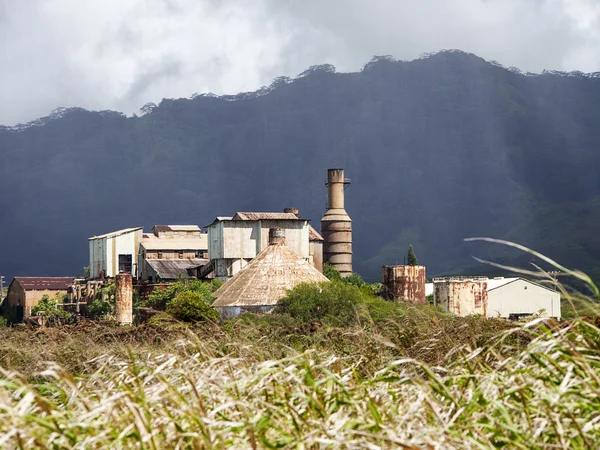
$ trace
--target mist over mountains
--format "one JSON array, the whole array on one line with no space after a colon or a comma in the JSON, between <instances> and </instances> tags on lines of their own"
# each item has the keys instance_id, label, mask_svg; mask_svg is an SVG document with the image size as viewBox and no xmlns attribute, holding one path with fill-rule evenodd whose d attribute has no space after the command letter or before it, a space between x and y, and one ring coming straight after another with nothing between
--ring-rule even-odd
<instances>
[{"instance_id":1,"label":"mist over mountains","mask_svg":"<svg viewBox=\"0 0 600 450\"><path fill-rule=\"evenodd\" d=\"M528 245L565 264L600 275L600 109L600 77L595 74L545 72L539 75L525 74L456 50L412 61L375 58L358 73L338 73L329 65L312 67L294 79L280 78L258 92L219 97L204 94L187 99L165 99L158 105L147 105L142 116L129 118L115 111L90 112L76 107L19 127L0 127L0 229L2 237L0 275L77 275L88 262L87 237L127 227L169 223L209 224L217 215L230 215L237 211L277 211L294 206L318 228L326 205L326 168L342 166L353 181L346 194L346 208L354 222L354 269L370 279L378 279L381 265L401 262L410 243L431 275L487 270L476 265L470 254L505 262L527 263L527 259L502 247L465 244L463 238L477 236L502 238Z\"/></svg>"}]
</instances>

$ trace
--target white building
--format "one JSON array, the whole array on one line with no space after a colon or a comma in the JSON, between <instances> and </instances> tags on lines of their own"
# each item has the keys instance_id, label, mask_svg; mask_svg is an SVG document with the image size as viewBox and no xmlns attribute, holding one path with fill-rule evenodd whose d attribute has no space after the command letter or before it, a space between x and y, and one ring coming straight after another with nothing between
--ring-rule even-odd
<instances>
[{"instance_id":1,"label":"white building","mask_svg":"<svg viewBox=\"0 0 600 450\"><path fill-rule=\"evenodd\" d=\"M484 277L450 277L450 278L433 279L434 295L434 304L441 306L445 310L464 316L472 314L480 314L486 317L518 318L529 315L538 315L542 317L552 317L560 319L561 315L560 302L560 292L543 285L521 278L504 278L500 277L491 279Z\"/></svg>"},{"instance_id":2,"label":"white building","mask_svg":"<svg viewBox=\"0 0 600 450\"><path fill-rule=\"evenodd\" d=\"M130 273L136 276L138 267L137 259L140 241L142 240L142 227L124 229L110 233L89 238L89 255L90 279L96 279L102 277L114 277L119 273Z\"/></svg>"},{"instance_id":3,"label":"white building","mask_svg":"<svg viewBox=\"0 0 600 450\"><path fill-rule=\"evenodd\" d=\"M215 277L225 281L237 274L242 269L263 250L269 245L269 228L279 228L283 229L288 248L302 258L312 263L309 245L309 220L298 217L295 213L252 213L238 212L232 217L219 217L207 227L208 231L208 256L214 266Z\"/></svg>"}]
</instances>

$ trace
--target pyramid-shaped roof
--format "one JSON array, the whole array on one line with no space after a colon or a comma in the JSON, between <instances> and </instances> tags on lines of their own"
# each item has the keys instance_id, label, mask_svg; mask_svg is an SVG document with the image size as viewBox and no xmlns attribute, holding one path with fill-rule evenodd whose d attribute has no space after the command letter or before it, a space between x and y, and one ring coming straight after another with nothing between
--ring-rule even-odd
<instances>
[{"instance_id":1,"label":"pyramid-shaped roof","mask_svg":"<svg viewBox=\"0 0 600 450\"><path fill-rule=\"evenodd\" d=\"M240 271L214 293L216 300L213 304L214 307L245 306L275 306L286 294L286 290L294 288L298 284L308 282L321 282L329 280L308 262L299 256L283 243L276 243L268 246L251 261L246 268Z\"/></svg>"}]
</instances>

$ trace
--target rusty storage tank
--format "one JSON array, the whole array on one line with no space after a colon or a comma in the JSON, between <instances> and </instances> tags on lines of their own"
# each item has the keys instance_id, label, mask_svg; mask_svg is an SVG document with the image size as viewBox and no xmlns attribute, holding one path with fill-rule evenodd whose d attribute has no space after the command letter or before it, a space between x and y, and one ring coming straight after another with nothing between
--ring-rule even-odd
<instances>
[{"instance_id":1,"label":"rusty storage tank","mask_svg":"<svg viewBox=\"0 0 600 450\"><path fill-rule=\"evenodd\" d=\"M343 169L328 169L327 188L328 186L328 201L327 210L321 221L321 233L324 239L323 252L323 259L340 272L343 277L348 276L352 274L352 222L344 208L344 191L346 186L350 184L349 180L345 178Z\"/></svg>"},{"instance_id":2,"label":"rusty storage tank","mask_svg":"<svg viewBox=\"0 0 600 450\"><path fill-rule=\"evenodd\" d=\"M402 299L417 304L427 304L425 287L426 283L426 270L425 266L399 265L393 266L382 266L382 280L384 287L384 296L390 300Z\"/></svg>"},{"instance_id":3,"label":"rusty storage tank","mask_svg":"<svg viewBox=\"0 0 600 450\"><path fill-rule=\"evenodd\" d=\"M487 317L488 295L488 278L484 277L446 277L444 278L434 278L434 304L441 307L445 310L461 316L466 316L472 314L480 314Z\"/></svg>"}]
</instances>

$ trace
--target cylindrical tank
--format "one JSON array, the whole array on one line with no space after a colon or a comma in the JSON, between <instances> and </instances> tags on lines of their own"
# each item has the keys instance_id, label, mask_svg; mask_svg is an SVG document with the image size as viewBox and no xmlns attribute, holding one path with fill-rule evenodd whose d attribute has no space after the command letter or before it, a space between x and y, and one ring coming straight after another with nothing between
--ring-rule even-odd
<instances>
[{"instance_id":1,"label":"cylindrical tank","mask_svg":"<svg viewBox=\"0 0 600 450\"><path fill-rule=\"evenodd\" d=\"M398 266L382 266L382 282L384 286L384 295L387 299L392 300L401 299L417 304L427 304L425 288L426 282L426 268L423 266L400 265Z\"/></svg>"},{"instance_id":2,"label":"cylindrical tank","mask_svg":"<svg viewBox=\"0 0 600 450\"><path fill-rule=\"evenodd\" d=\"M323 249L323 259L340 272L341 276L347 276L352 274L352 222L344 208L344 187L350 182L344 178L344 169L328 169L328 177L327 181L328 191L328 203L327 210L321 221L321 229L324 240Z\"/></svg>"},{"instance_id":3,"label":"cylindrical tank","mask_svg":"<svg viewBox=\"0 0 600 450\"><path fill-rule=\"evenodd\" d=\"M133 295L132 284L132 278L131 274L125 273L121 273L116 276L116 289L115 293L116 307L116 322L120 325L131 325L133 321L133 310L132 299Z\"/></svg>"}]
</instances>

